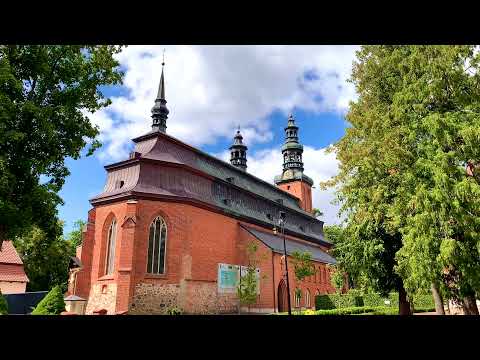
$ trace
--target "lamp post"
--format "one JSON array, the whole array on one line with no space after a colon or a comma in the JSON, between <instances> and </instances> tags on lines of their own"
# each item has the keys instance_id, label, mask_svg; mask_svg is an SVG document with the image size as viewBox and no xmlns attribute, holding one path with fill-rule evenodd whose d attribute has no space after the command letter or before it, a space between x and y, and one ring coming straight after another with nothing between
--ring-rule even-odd
<instances>
[{"instance_id":1,"label":"lamp post","mask_svg":"<svg viewBox=\"0 0 480 360\"><path fill-rule=\"evenodd\" d=\"M288 314L291 315L291 307L290 290L289 283L288 264L286 247L285 228L285 220L286 216L285 212L281 211L279 213L279 218L278 222L280 226L283 238L284 253L285 263L286 283L287 287L287 298L288 310Z\"/></svg>"}]
</instances>

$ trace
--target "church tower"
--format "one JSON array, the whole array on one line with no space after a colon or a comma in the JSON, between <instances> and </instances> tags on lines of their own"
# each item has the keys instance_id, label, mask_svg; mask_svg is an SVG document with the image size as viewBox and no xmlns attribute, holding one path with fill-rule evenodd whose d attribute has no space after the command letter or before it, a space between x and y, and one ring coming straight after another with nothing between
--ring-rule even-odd
<instances>
[{"instance_id":1,"label":"church tower","mask_svg":"<svg viewBox=\"0 0 480 360\"><path fill-rule=\"evenodd\" d=\"M246 152L248 148L243 143L243 138L240 132L240 128L239 127L235 136L233 144L230 147L231 157L230 162L232 165L237 167L246 172L247 166L247 161Z\"/></svg>"},{"instance_id":2,"label":"church tower","mask_svg":"<svg viewBox=\"0 0 480 360\"><path fill-rule=\"evenodd\" d=\"M299 129L294 120L293 115L289 115L287 127L285 127L285 142L282 147L283 163L283 170L282 175L276 176L274 180L276 185L283 190L295 196L300 199L300 205L302 209L308 212L312 212L312 200L311 189L313 185L313 180L304 174L304 165L302 159L303 149L303 145L299 143L298 134Z\"/></svg>"}]
</instances>

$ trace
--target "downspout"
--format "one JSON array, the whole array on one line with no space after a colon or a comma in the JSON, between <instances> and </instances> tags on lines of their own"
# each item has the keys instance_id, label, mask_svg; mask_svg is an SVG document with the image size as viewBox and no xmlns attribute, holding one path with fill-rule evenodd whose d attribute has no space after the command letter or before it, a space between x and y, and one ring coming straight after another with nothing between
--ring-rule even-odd
<instances>
[{"instance_id":1,"label":"downspout","mask_svg":"<svg viewBox=\"0 0 480 360\"><path fill-rule=\"evenodd\" d=\"M274 268L274 255L273 251L271 251L272 257L272 278L273 292L273 296L274 312L277 312L276 299L275 283Z\"/></svg>"}]
</instances>

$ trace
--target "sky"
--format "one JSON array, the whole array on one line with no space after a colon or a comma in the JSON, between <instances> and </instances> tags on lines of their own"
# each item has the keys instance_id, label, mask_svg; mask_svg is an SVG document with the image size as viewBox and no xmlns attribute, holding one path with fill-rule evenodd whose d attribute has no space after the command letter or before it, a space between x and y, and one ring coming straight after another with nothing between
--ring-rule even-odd
<instances>
[{"instance_id":1,"label":"sky","mask_svg":"<svg viewBox=\"0 0 480 360\"><path fill-rule=\"evenodd\" d=\"M339 223L338 205L332 204L334 189L321 191L318 185L338 173L338 162L334 152L326 153L326 149L342 137L348 125L345 116L350 101L356 100L355 88L348 80L358 46L198 46L137 46L127 47L116 56L125 75L123 85L99 89L113 101L109 107L88 115L91 122L99 127L102 147L89 157L82 156L79 160L66 159L70 173L60 194L65 204L59 207L59 217L65 221L65 233L72 231L75 220L86 219L90 206L89 199L102 192L106 178L105 165L126 159L133 146L131 139L151 130L151 111L158 88L163 54L165 50L165 82L167 106L170 112L167 122L167 133L189 144L227 161L229 157L228 148L239 125L247 147L247 171L273 184L273 178L282 172L281 147L288 115L292 113L299 128L300 141L304 146L304 173L314 180L313 204L325 214L320 218L327 225Z\"/></svg>"}]
</instances>

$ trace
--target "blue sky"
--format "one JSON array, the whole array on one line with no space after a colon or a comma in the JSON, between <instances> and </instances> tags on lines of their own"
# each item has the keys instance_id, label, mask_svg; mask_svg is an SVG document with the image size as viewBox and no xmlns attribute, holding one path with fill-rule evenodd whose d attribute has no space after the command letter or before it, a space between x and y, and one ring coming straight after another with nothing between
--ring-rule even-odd
<instances>
[{"instance_id":1,"label":"blue sky","mask_svg":"<svg viewBox=\"0 0 480 360\"><path fill-rule=\"evenodd\" d=\"M103 145L94 155L76 160L68 159L66 163L71 173L60 194L65 204L59 208L59 217L65 221L65 233L71 231L75 220L85 219L91 206L88 200L102 191L106 177L104 165L125 159L132 146L130 139L150 130L150 116L160 76L162 51L166 48L165 74L167 106L171 112L167 121L167 133L225 160L236 128L240 124L248 152L248 171L269 182L273 182L273 176L281 173L282 165L280 148L284 140L283 129L287 121L288 113L292 112L300 129L300 139L305 147L304 157L305 171L317 184L336 174L338 166L335 155L325 153L325 148L341 138L348 125L344 118L349 101L355 98L354 88L347 81L357 47L348 46L130 46L118 56L126 75L123 86L104 89L104 94L112 99L112 106L89 116L92 122L100 127L100 138ZM314 205L324 211L325 224L338 222L336 205L332 205L333 190L325 191L315 188L313 196Z\"/></svg>"}]
</instances>

